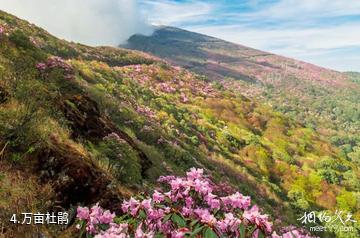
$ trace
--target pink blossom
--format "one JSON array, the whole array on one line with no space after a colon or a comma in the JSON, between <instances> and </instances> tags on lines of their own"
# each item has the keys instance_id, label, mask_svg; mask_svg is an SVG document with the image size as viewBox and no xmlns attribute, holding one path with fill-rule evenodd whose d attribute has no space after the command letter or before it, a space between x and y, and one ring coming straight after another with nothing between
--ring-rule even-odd
<instances>
[{"instance_id":1,"label":"pink blossom","mask_svg":"<svg viewBox=\"0 0 360 238\"><path fill-rule=\"evenodd\" d=\"M130 208L130 214L133 216L135 216L137 213L140 207L140 205L139 201L138 201L132 197L131 197L129 201L125 201L123 202L122 207L123 212L128 212Z\"/></svg>"},{"instance_id":2,"label":"pink blossom","mask_svg":"<svg viewBox=\"0 0 360 238\"><path fill-rule=\"evenodd\" d=\"M135 238L143 238L144 237L144 233L142 229L143 223L141 223L137 228L135 234Z\"/></svg>"},{"instance_id":3,"label":"pink blossom","mask_svg":"<svg viewBox=\"0 0 360 238\"><path fill-rule=\"evenodd\" d=\"M164 83L160 83L160 85L159 85L161 90L164 92L168 93L172 93L176 92L176 89L169 85L170 84Z\"/></svg>"},{"instance_id":4,"label":"pink blossom","mask_svg":"<svg viewBox=\"0 0 360 238\"><path fill-rule=\"evenodd\" d=\"M198 208L194 210L194 212L201 220L201 222L208 224L215 224L216 222L216 218L211 214L210 214L209 210L205 209L202 209Z\"/></svg>"},{"instance_id":5,"label":"pink blossom","mask_svg":"<svg viewBox=\"0 0 360 238\"><path fill-rule=\"evenodd\" d=\"M152 197L154 202L156 203L160 203L160 202L164 201L165 196L156 190L155 190Z\"/></svg>"},{"instance_id":6,"label":"pink blossom","mask_svg":"<svg viewBox=\"0 0 360 238\"><path fill-rule=\"evenodd\" d=\"M187 174L187 178L190 179L192 179L193 180L202 178L203 174L203 169L201 169L191 168L189 172L185 173Z\"/></svg>"},{"instance_id":7,"label":"pink blossom","mask_svg":"<svg viewBox=\"0 0 360 238\"><path fill-rule=\"evenodd\" d=\"M171 235L171 238L183 238L185 237L185 233L189 230L187 229L183 229L185 228L174 231Z\"/></svg>"},{"instance_id":8,"label":"pink blossom","mask_svg":"<svg viewBox=\"0 0 360 238\"><path fill-rule=\"evenodd\" d=\"M185 95L187 94L182 93L181 92L180 97L182 103L186 103L189 102L189 98Z\"/></svg>"},{"instance_id":9,"label":"pink blossom","mask_svg":"<svg viewBox=\"0 0 360 238\"><path fill-rule=\"evenodd\" d=\"M151 220L158 220L163 218L165 214L165 211L162 209L149 209L148 212L148 218Z\"/></svg>"},{"instance_id":10,"label":"pink blossom","mask_svg":"<svg viewBox=\"0 0 360 238\"><path fill-rule=\"evenodd\" d=\"M183 180L179 178L177 178L175 179L171 181L170 180L170 185L172 190L177 190L182 186Z\"/></svg>"},{"instance_id":11,"label":"pink blossom","mask_svg":"<svg viewBox=\"0 0 360 238\"><path fill-rule=\"evenodd\" d=\"M226 212L225 217L223 220L219 220L217 223L218 228L222 231L225 232L233 232L237 231L240 224L241 224L241 220L237 218L231 213L227 213Z\"/></svg>"},{"instance_id":12,"label":"pink blossom","mask_svg":"<svg viewBox=\"0 0 360 238\"><path fill-rule=\"evenodd\" d=\"M89 208L85 207L78 207L77 210L77 218L79 218L81 220L85 220L89 219L89 217L90 213Z\"/></svg>"},{"instance_id":13,"label":"pink blossom","mask_svg":"<svg viewBox=\"0 0 360 238\"><path fill-rule=\"evenodd\" d=\"M119 224L112 223L109 228L105 231L99 232L101 233L93 237L95 238L130 238L130 236L128 234L128 225L126 224Z\"/></svg>"},{"instance_id":14,"label":"pink blossom","mask_svg":"<svg viewBox=\"0 0 360 238\"><path fill-rule=\"evenodd\" d=\"M190 197L186 197L185 200L186 207L188 208L192 207L192 206L194 203L193 199Z\"/></svg>"},{"instance_id":15,"label":"pink blossom","mask_svg":"<svg viewBox=\"0 0 360 238\"><path fill-rule=\"evenodd\" d=\"M219 197L217 188L210 180L204 177L202 169L196 169L194 168L186 173L186 177L165 176L160 178L159 181L168 185L171 189L166 192L160 192L155 189L151 197L142 197L138 200L132 197L128 200L123 201L121 208L125 215L121 217L124 224L114 224L115 215L107 210L105 211L97 204L90 209L79 207L77 216L79 220L86 221L86 232L98 238L128 238L133 237L150 238L160 234L166 237L177 238L185 237L193 228L193 222L200 223L206 227L212 229L222 237L239 237L239 227L242 223L246 231L253 230L251 236L248 232L247 236L257 238L263 232L268 238L272 231L272 224L269 220L269 216L260 213L259 208L255 205L249 209L251 201L249 197L245 196L238 192L224 197ZM311 238L307 233L289 226L286 230L282 230L284 236L278 236L274 231L271 238L290 238L293 234L298 238ZM175 214L182 216L185 220L185 227L173 219ZM131 229L128 229L127 222L131 225ZM107 227L102 225L107 223Z\"/></svg>"},{"instance_id":16,"label":"pink blossom","mask_svg":"<svg viewBox=\"0 0 360 238\"><path fill-rule=\"evenodd\" d=\"M158 182L165 183L166 183L176 178L175 176L160 176L158 180Z\"/></svg>"},{"instance_id":17,"label":"pink blossom","mask_svg":"<svg viewBox=\"0 0 360 238\"><path fill-rule=\"evenodd\" d=\"M108 224L112 223L114 218L115 218L115 213L112 213L108 210L106 210L99 218L99 222L103 224Z\"/></svg>"},{"instance_id":18,"label":"pink blossom","mask_svg":"<svg viewBox=\"0 0 360 238\"><path fill-rule=\"evenodd\" d=\"M245 210L243 216L245 218L249 221L255 224L259 227L261 227L265 228L266 231L270 233L272 230L272 225L268 220L268 215L263 215L259 213L259 210L257 206L255 205L249 210Z\"/></svg>"},{"instance_id":19,"label":"pink blossom","mask_svg":"<svg viewBox=\"0 0 360 238\"><path fill-rule=\"evenodd\" d=\"M137 72L141 72L142 68L141 69L141 65L135 65L135 71Z\"/></svg>"},{"instance_id":20,"label":"pink blossom","mask_svg":"<svg viewBox=\"0 0 360 238\"><path fill-rule=\"evenodd\" d=\"M36 66L37 69L41 71L44 71L46 68L46 64L42 63L38 63Z\"/></svg>"},{"instance_id":21,"label":"pink blossom","mask_svg":"<svg viewBox=\"0 0 360 238\"><path fill-rule=\"evenodd\" d=\"M152 206L151 203L151 199L146 199L141 202L142 207L148 210L149 208L150 210Z\"/></svg>"},{"instance_id":22,"label":"pink blossom","mask_svg":"<svg viewBox=\"0 0 360 238\"><path fill-rule=\"evenodd\" d=\"M236 192L236 193L226 197L222 197L221 200L223 201L224 205L229 206L233 208L239 208L244 210L248 208L250 205L251 201L250 197L246 196L244 196L238 192Z\"/></svg>"}]
</instances>

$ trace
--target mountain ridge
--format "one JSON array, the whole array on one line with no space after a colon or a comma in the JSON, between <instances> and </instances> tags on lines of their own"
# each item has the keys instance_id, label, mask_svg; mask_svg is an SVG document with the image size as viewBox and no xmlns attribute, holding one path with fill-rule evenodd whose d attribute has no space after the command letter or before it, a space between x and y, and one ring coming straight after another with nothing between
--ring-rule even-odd
<instances>
[{"instance_id":1,"label":"mountain ridge","mask_svg":"<svg viewBox=\"0 0 360 238\"><path fill-rule=\"evenodd\" d=\"M206 34L193 31L178 27L163 25L154 25L153 28L155 33L155 35L158 30L164 29L170 31L186 32L189 34L196 34L203 37L204 38L209 38L214 40L215 41L222 41L227 43L230 44L236 45L240 47L245 48L252 50L254 50L260 53L259 56L265 55L274 55L291 60L296 60L296 61L312 65L317 67L336 72L341 73L355 72L356 73L358 71L341 71L327 67L318 65L314 63L310 63L304 60L297 59L297 58L287 56L280 54L273 53L269 51L264 50L260 50L254 47L247 46L243 44L223 39L213 36L208 35ZM126 43L118 45L120 46L129 47L131 46L127 46L128 41L132 42L131 41L132 38L138 36L146 36L140 33L138 33L129 37L129 38Z\"/></svg>"},{"instance_id":2,"label":"mountain ridge","mask_svg":"<svg viewBox=\"0 0 360 238\"><path fill-rule=\"evenodd\" d=\"M175 58L188 55L196 57L199 60L211 60L208 65L221 67L221 63L227 63L227 61L231 63L237 63L246 65L251 63L255 66L273 67L277 68L282 67L272 62L266 62L266 59L259 59L259 62L251 60L247 61L249 59L253 59L259 57L275 57L287 64L288 67L294 67L290 63L301 66L303 65L321 71L329 71L335 73L340 73L340 72L291 58L259 50L236 43L234 43L206 35L185 30L179 28L164 26L156 28L152 36L146 36L139 34L131 36L126 44L120 45L126 48L140 49L143 51L164 57L174 63L190 68L200 73L209 74L201 70L195 66L193 67L186 62L193 59L185 59L179 58L178 60ZM216 52L212 56L210 47L206 49L206 44L213 46L221 45L223 47L236 53L226 52L227 54L219 55L220 58L217 63L214 59L217 57ZM157 47L156 43L162 44L162 48L151 49L152 46ZM254 73L250 71L249 75L256 79ZM212 71L216 71L218 70L207 67L206 69ZM236 62L236 57L244 61ZM242 71L236 71L237 75L243 73ZM187 47L194 51L188 52ZM231 66L226 70L231 71ZM143 44L137 44L136 40ZM214 48L218 51L221 51L221 49ZM222 77L227 76L222 73ZM144 39L144 43L140 41ZM167 55L168 52L171 56ZM195 56L191 54L193 52ZM205 68L207 62L205 62ZM214 77L218 79L220 77ZM236 54L235 58L233 55Z\"/></svg>"}]
</instances>

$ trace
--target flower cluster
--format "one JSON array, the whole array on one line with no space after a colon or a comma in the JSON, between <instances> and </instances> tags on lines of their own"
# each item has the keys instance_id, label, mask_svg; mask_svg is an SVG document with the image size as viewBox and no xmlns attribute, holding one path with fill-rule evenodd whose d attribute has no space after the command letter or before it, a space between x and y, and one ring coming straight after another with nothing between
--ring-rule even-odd
<instances>
[{"instance_id":1,"label":"flower cluster","mask_svg":"<svg viewBox=\"0 0 360 238\"><path fill-rule=\"evenodd\" d=\"M168 93L172 93L176 92L176 89L172 86L167 83L164 82L159 84L161 92L162 91Z\"/></svg>"},{"instance_id":2,"label":"flower cluster","mask_svg":"<svg viewBox=\"0 0 360 238\"><path fill-rule=\"evenodd\" d=\"M294 229L286 232L283 236L279 236L274 232L268 215L262 214L256 205L252 206L250 197L245 196L238 192L225 196L218 195L215 190L216 186L203 174L203 170L192 168L185 177L167 176L160 177L158 181L167 188L166 192L159 190L155 190L150 197L145 197L131 198L123 202L121 209L124 215L116 219L117 223L114 222L114 215L107 211L100 209L97 205L90 209L86 208L79 208L77 216L82 223L80 229L84 229L97 238L122 237L148 238L153 237L169 237L173 238L194 237L262 237L266 236L275 238L280 237L287 238L289 234L298 237L311 237L304 235L302 231Z\"/></svg>"},{"instance_id":3,"label":"flower cluster","mask_svg":"<svg viewBox=\"0 0 360 238\"><path fill-rule=\"evenodd\" d=\"M58 68L62 69L64 71L65 79L69 79L68 80L72 79L74 74L73 69L70 65L65 62L62 58L55 56L50 56L45 63L38 63L36 66L36 67L42 74L46 74L48 71L53 69Z\"/></svg>"},{"instance_id":4,"label":"flower cluster","mask_svg":"<svg viewBox=\"0 0 360 238\"><path fill-rule=\"evenodd\" d=\"M313 238L307 231L301 228L298 228L294 226L289 226L287 227L281 229L281 230L283 234L281 236L279 235L275 232L272 234L272 238L309 238Z\"/></svg>"},{"instance_id":5,"label":"flower cluster","mask_svg":"<svg viewBox=\"0 0 360 238\"><path fill-rule=\"evenodd\" d=\"M95 234L100 233L101 230L99 226L102 225L107 225L111 224L109 229L114 227L118 225L117 224L113 224L113 221L115 217L115 214L107 210L105 211L100 207L97 204L90 209L86 207L78 207L77 210L77 217L81 220L86 221L86 226L85 228L87 232L91 234ZM77 227L80 228L80 226Z\"/></svg>"},{"instance_id":6,"label":"flower cluster","mask_svg":"<svg viewBox=\"0 0 360 238\"><path fill-rule=\"evenodd\" d=\"M136 112L138 112L138 113L143 115L149 118L155 118L155 114L149 107L143 106L137 106Z\"/></svg>"},{"instance_id":7,"label":"flower cluster","mask_svg":"<svg viewBox=\"0 0 360 238\"><path fill-rule=\"evenodd\" d=\"M189 98L187 97L185 93L181 93L180 96L181 101L182 103L186 103L189 102Z\"/></svg>"}]
</instances>

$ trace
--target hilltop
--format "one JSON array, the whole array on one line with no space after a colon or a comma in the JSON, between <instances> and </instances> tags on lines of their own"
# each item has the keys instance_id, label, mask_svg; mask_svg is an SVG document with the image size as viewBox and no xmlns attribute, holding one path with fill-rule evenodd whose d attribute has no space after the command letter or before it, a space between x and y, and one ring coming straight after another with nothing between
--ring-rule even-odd
<instances>
[{"instance_id":1,"label":"hilltop","mask_svg":"<svg viewBox=\"0 0 360 238\"><path fill-rule=\"evenodd\" d=\"M117 211L121 201L139 192L146 192L153 187L158 176L171 174L181 175L191 167L203 168L215 180L231 190L235 189L252 196L255 202L283 224L299 224L298 218L307 210L326 210L330 212L340 209L352 212L359 220L359 170L355 163L344 158L338 149L332 145L316 131L277 111L260 100L242 95L236 87L232 88L180 67L173 66L163 59L138 51L108 47L91 47L58 39L32 24L0 11L0 124L0 214L3 237L32 237L42 235L49 237L74 237L74 224L67 227L44 227L8 225L7 221L14 212L49 211L69 211L72 215L76 205L90 205L100 201L101 206ZM355 229L353 237L358 236Z\"/></svg>"}]
</instances>

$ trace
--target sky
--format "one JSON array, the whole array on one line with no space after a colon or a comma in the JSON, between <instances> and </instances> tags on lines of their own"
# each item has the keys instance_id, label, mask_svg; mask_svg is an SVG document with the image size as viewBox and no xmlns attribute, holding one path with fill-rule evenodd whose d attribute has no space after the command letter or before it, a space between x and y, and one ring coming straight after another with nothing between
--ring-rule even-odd
<instances>
[{"instance_id":1,"label":"sky","mask_svg":"<svg viewBox=\"0 0 360 238\"><path fill-rule=\"evenodd\" d=\"M188 30L202 33L251 47L302 60L339 71L360 71L360 0L218 0L214 1L206 0L141 0L142 15L150 22L154 24L177 26Z\"/></svg>"},{"instance_id":2,"label":"sky","mask_svg":"<svg viewBox=\"0 0 360 238\"><path fill-rule=\"evenodd\" d=\"M148 35L152 33L150 25L169 25L205 34L258 49L302 60L339 71L360 71L360 0L60 0L0 0L0 9L7 11L32 22L44 28L53 34L62 38L91 45L116 45L123 42L134 33L141 33Z\"/></svg>"}]
</instances>

